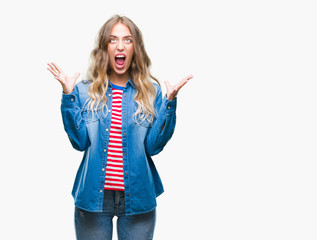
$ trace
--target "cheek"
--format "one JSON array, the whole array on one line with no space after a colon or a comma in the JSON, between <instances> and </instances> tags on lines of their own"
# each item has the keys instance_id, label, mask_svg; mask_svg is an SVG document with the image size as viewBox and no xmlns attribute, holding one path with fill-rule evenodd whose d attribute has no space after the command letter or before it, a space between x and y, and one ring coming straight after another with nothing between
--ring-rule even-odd
<instances>
[{"instance_id":1,"label":"cheek","mask_svg":"<svg viewBox=\"0 0 317 240\"><path fill-rule=\"evenodd\" d=\"M112 48L114 47L108 46L107 51L108 55L110 59L114 57L114 51L116 51Z\"/></svg>"},{"instance_id":2,"label":"cheek","mask_svg":"<svg viewBox=\"0 0 317 240\"><path fill-rule=\"evenodd\" d=\"M129 56L129 60L131 61L134 55L134 53L133 46L132 48L128 50Z\"/></svg>"}]
</instances>

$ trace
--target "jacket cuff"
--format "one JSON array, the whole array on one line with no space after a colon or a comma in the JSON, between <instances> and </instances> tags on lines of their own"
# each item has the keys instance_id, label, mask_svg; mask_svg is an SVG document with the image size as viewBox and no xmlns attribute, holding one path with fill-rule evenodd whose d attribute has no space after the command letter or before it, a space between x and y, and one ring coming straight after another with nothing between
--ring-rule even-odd
<instances>
[{"instance_id":1,"label":"jacket cuff","mask_svg":"<svg viewBox=\"0 0 317 240\"><path fill-rule=\"evenodd\" d=\"M176 112L177 103L177 99L176 97L173 101L172 99L171 101L166 98L166 95L163 100L164 106L165 104L166 113L168 114L172 114Z\"/></svg>"},{"instance_id":2,"label":"jacket cuff","mask_svg":"<svg viewBox=\"0 0 317 240\"><path fill-rule=\"evenodd\" d=\"M67 94L63 93L62 96L62 103L63 107L71 108L76 107L76 97L73 93Z\"/></svg>"}]
</instances>

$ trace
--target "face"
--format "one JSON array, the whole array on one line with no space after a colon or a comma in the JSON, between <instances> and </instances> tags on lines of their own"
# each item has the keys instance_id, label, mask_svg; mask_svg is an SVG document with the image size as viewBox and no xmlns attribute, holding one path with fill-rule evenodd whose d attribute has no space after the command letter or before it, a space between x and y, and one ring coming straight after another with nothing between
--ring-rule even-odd
<instances>
[{"instance_id":1,"label":"face","mask_svg":"<svg viewBox=\"0 0 317 240\"><path fill-rule=\"evenodd\" d=\"M110 65L112 70L110 75L116 75L116 77L129 77L128 74L129 74L128 70L131 64L133 56L133 45L131 32L127 26L121 23L116 23L112 29L109 41L107 50L109 55Z\"/></svg>"}]
</instances>

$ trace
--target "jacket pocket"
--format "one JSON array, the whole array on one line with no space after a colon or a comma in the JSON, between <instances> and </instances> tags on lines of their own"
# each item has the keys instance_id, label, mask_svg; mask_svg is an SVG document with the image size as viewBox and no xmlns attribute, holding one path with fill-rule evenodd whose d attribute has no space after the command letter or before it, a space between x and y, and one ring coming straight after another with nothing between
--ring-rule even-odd
<instances>
[{"instance_id":1,"label":"jacket pocket","mask_svg":"<svg viewBox=\"0 0 317 240\"><path fill-rule=\"evenodd\" d=\"M102 118L105 114L101 109L97 109L96 111L93 111L89 109L84 109L81 111L82 115L82 116L86 123L91 123L97 121Z\"/></svg>"},{"instance_id":2,"label":"jacket pocket","mask_svg":"<svg viewBox=\"0 0 317 240\"><path fill-rule=\"evenodd\" d=\"M139 126L141 126L147 128L151 127L151 122L150 122L146 119L142 120L138 117L140 116L135 116L133 119L134 123Z\"/></svg>"}]
</instances>

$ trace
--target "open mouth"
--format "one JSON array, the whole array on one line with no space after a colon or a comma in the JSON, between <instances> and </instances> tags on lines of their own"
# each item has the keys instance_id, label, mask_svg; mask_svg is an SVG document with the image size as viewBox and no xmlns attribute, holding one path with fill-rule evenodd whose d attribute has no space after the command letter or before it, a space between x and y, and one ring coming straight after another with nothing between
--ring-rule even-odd
<instances>
[{"instance_id":1,"label":"open mouth","mask_svg":"<svg viewBox=\"0 0 317 240\"><path fill-rule=\"evenodd\" d=\"M124 67L125 62L126 58L126 56L122 54L119 54L115 56L116 67L120 69Z\"/></svg>"}]
</instances>

